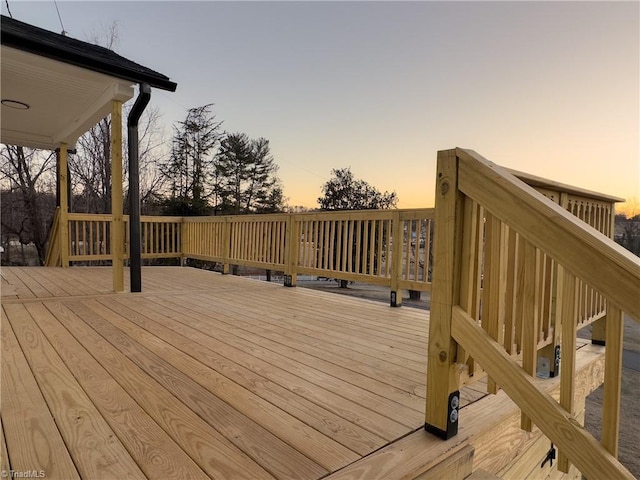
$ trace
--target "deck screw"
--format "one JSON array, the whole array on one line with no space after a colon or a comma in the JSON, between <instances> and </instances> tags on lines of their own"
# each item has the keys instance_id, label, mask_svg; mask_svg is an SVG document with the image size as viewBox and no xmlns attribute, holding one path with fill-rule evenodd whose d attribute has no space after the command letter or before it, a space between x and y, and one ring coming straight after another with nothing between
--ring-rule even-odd
<instances>
[{"instance_id":1,"label":"deck screw","mask_svg":"<svg viewBox=\"0 0 640 480\"><path fill-rule=\"evenodd\" d=\"M442 195L446 195L449 190L449 184L447 181L443 181L441 185L441 193Z\"/></svg>"}]
</instances>

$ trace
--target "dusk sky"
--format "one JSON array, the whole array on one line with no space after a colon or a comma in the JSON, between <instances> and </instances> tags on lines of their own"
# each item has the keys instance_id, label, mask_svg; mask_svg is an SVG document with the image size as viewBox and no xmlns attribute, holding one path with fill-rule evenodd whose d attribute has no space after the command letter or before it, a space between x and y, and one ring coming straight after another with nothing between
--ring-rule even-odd
<instances>
[{"instance_id":1,"label":"dusk sky","mask_svg":"<svg viewBox=\"0 0 640 480\"><path fill-rule=\"evenodd\" d=\"M269 139L290 205L317 207L316 200L332 169L350 166L355 174L382 190L397 191L401 208L433 207L436 151L457 146L471 148L498 164L585 188L628 198L640 198L640 2L93 2L57 2L67 34L85 41L117 21L119 37L116 52L168 76L179 85L176 94L153 90L152 104L160 109L168 140L174 123L184 119L188 108L214 103L213 111L226 130ZM14 18L56 32L62 31L54 3L8 0ZM8 15L4 0L1 13Z\"/></svg>"}]
</instances>

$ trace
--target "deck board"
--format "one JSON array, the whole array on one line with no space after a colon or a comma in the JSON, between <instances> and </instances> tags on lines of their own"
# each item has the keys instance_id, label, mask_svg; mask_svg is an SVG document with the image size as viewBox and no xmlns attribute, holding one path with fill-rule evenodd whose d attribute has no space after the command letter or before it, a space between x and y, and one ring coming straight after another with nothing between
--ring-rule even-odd
<instances>
[{"instance_id":1,"label":"deck board","mask_svg":"<svg viewBox=\"0 0 640 480\"><path fill-rule=\"evenodd\" d=\"M49 478L68 479L76 479L80 478L36 380L33 375L3 308L0 331L2 340L1 385L2 392L0 413L11 466L15 471L24 471L33 469L46 471Z\"/></svg>"},{"instance_id":2,"label":"deck board","mask_svg":"<svg viewBox=\"0 0 640 480\"><path fill-rule=\"evenodd\" d=\"M27 304L26 308L35 320L42 331L46 333L48 339L79 383L149 479L180 478L208 478L186 453L174 442L111 376L73 337L42 304Z\"/></svg>"},{"instance_id":3,"label":"deck board","mask_svg":"<svg viewBox=\"0 0 640 480\"><path fill-rule=\"evenodd\" d=\"M106 267L42 268L4 267L2 282L2 400L0 419L12 469L43 469L49 478L199 478L318 479L342 469L422 428L424 417L428 312L408 308L394 309L379 303L304 289L288 289L274 284L182 267L143 267L143 294L111 293L111 269ZM463 394L464 404L478 401L485 395L474 389Z\"/></svg>"},{"instance_id":4,"label":"deck board","mask_svg":"<svg viewBox=\"0 0 640 480\"><path fill-rule=\"evenodd\" d=\"M213 478L246 478L269 479L274 477L261 467L243 452L229 442L203 419L190 409L180 400L147 375L133 362L108 342L65 305L59 302L54 302L46 306L75 338L113 378L141 407L164 430L168 433L199 466Z\"/></svg>"},{"instance_id":5,"label":"deck board","mask_svg":"<svg viewBox=\"0 0 640 480\"><path fill-rule=\"evenodd\" d=\"M114 478L147 478L142 472L98 410L68 369L56 351L36 325L23 304L5 305L5 311L41 391L54 418L61 434L79 472L82 477L108 480Z\"/></svg>"}]
</instances>

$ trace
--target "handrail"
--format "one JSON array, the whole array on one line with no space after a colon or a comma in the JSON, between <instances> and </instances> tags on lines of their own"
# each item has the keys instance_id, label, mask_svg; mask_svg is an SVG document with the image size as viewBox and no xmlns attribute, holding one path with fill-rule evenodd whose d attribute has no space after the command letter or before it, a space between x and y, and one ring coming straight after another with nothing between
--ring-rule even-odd
<instances>
[{"instance_id":1,"label":"handrail","mask_svg":"<svg viewBox=\"0 0 640 480\"><path fill-rule=\"evenodd\" d=\"M640 321L640 302L637 295L640 290L640 260L611 239L591 228L497 165L485 159L472 150L456 149L460 162L459 187L462 192L484 206L496 216L512 227L537 247L543 250L566 268L618 305L636 321Z\"/></svg>"},{"instance_id":2,"label":"handrail","mask_svg":"<svg viewBox=\"0 0 640 480\"><path fill-rule=\"evenodd\" d=\"M634 478L615 457L608 452L601 444L582 427L574 417L561 408L549 394L541 391L536 387L532 378L519 374L520 368L514 360L460 307L453 308L452 336L462 342L464 346L489 372L521 410L529 416L548 438L564 452L582 473L588 473L588 478L625 478L630 480Z\"/></svg>"},{"instance_id":3,"label":"handrail","mask_svg":"<svg viewBox=\"0 0 640 480\"><path fill-rule=\"evenodd\" d=\"M637 294L640 286L640 261L586 222L608 233L612 230L612 197L591 198L551 189L530 176L520 175L540 188L540 192L472 151L459 149L438 152L434 285L432 293L428 360L426 429L445 438L457 434L457 409L460 383L464 380L460 364L473 360L489 375L488 390L495 392L495 386L503 389L522 411L522 428L531 432L533 422L560 450L559 470L569 472L569 461L590 478L634 478L616 459L618 434L623 310L638 322L640 310ZM583 429L573 415L575 393L574 382L576 328L585 324L576 320L579 305L586 301L592 313L603 306L600 294L607 300L606 316L598 316L600 325L606 320L606 338L604 394L605 422L601 445ZM549 313L555 317L555 328L562 331L562 349L560 405L535 386L539 325ZM513 326L510 314L519 318L522 347L520 368L505 336ZM481 273L485 276L480 310L477 290ZM541 295L547 290L552 283L553 299L541 302ZM512 306L504 293L504 281L510 282ZM567 201L573 195L576 208Z\"/></svg>"}]
</instances>

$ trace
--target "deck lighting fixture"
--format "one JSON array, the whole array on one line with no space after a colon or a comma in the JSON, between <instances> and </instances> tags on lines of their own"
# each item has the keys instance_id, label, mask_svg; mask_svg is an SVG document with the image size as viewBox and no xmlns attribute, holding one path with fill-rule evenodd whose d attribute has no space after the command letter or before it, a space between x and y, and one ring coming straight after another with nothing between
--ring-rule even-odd
<instances>
[{"instance_id":1,"label":"deck lighting fixture","mask_svg":"<svg viewBox=\"0 0 640 480\"><path fill-rule=\"evenodd\" d=\"M0 102L3 106L6 106L10 108L21 110L26 110L30 109L30 105L26 103L20 101L9 99L2 99Z\"/></svg>"}]
</instances>

